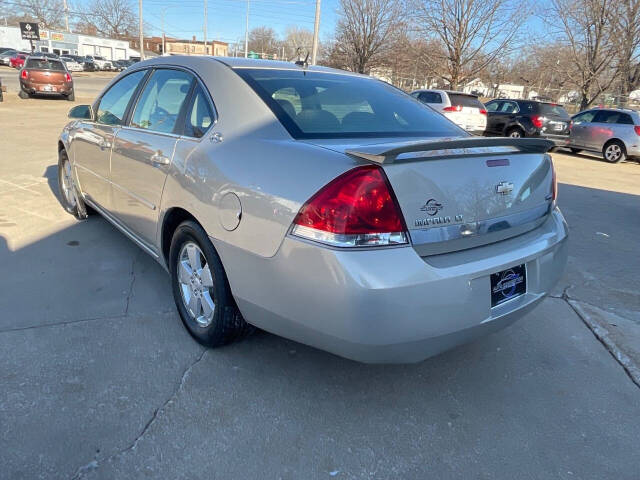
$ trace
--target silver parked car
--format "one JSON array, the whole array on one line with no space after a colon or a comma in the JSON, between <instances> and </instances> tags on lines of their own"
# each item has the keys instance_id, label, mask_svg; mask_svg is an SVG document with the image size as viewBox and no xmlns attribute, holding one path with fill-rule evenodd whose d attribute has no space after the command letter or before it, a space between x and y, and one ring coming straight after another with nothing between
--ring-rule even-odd
<instances>
[{"instance_id":1,"label":"silver parked car","mask_svg":"<svg viewBox=\"0 0 640 480\"><path fill-rule=\"evenodd\" d=\"M624 109L601 109L597 108L581 112L572 117L570 128L569 146L572 152L577 153L583 150L601 153L606 161L613 163L619 162L629 157L640 157L640 115L637 111Z\"/></svg>"},{"instance_id":2,"label":"silver parked car","mask_svg":"<svg viewBox=\"0 0 640 480\"><path fill-rule=\"evenodd\" d=\"M207 346L218 346L240 338L253 326L350 358L367 362L414 362L501 328L523 316L549 292L561 276L567 257L567 226L556 204L556 181L546 139L475 138L407 94L375 79L332 69L250 59L176 56L161 57L135 64L112 81L92 104L73 108L59 141L59 183L65 210L83 219L89 209L97 211L169 271L178 312L191 335Z\"/></svg>"}]
</instances>

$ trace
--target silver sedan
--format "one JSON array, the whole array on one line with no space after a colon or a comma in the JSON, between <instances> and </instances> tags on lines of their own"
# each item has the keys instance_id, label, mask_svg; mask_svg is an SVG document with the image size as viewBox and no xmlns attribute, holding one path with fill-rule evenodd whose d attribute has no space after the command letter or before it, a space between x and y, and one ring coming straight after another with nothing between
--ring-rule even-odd
<instances>
[{"instance_id":1,"label":"silver sedan","mask_svg":"<svg viewBox=\"0 0 640 480\"><path fill-rule=\"evenodd\" d=\"M243 337L254 326L343 356L365 362L415 362L512 323L538 304L560 278L567 258L567 226L556 204L556 179L546 139L475 138L407 94L373 78L331 69L260 60L173 56L138 63L112 80L92 105L75 106L59 139L59 183L65 210L81 219L97 211L169 271L178 314L193 337L206 346L219 346Z\"/></svg>"}]
</instances>

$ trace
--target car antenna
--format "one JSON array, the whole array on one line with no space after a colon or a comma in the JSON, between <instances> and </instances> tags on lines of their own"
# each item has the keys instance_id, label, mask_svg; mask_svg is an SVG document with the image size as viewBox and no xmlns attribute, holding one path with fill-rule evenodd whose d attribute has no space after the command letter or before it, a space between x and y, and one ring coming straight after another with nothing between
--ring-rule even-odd
<instances>
[{"instance_id":1,"label":"car antenna","mask_svg":"<svg viewBox=\"0 0 640 480\"><path fill-rule=\"evenodd\" d=\"M295 62L295 64L304 68L308 68L309 65L308 64L309 53L307 50L307 54L304 60L300 60L300 59ZM299 56L301 48L302 47L298 47L297 52L296 52L298 55Z\"/></svg>"}]
</instances>

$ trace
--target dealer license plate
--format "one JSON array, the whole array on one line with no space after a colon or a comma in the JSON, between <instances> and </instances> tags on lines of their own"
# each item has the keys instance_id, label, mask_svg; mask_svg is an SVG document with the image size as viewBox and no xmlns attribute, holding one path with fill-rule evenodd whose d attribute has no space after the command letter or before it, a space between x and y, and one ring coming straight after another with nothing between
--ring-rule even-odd
<instances>
[{"instance_id":1,"label":"dealer license plate","mask_svg":"<svg viewBox=\"0 0 640 480\"><path fill-rule=\"evenodd\" d=\"M523 264L509 268L503 271L491 274L491 306L493 307L526 293L526 266Z\"/></svg>"}]
</instances>

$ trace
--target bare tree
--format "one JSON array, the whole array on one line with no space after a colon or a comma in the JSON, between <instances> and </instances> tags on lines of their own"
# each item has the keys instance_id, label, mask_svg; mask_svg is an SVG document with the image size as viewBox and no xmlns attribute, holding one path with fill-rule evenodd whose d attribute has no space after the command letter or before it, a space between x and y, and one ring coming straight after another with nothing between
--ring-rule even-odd
<instances>
[{"instance_id":1,"label":"bare tree","mask_svg":"<svg viewBox=\"0 0 640 480\"><path fill-rule=\"evenodd\" d=\"M297 59L298 52L304 57L306 53L311 52L313 40L313 32L307 29L296 26L291 26L286 29L283 45L285 50L285 57L289 59Z\"/></svg>"},{"instance_id":2,"label":"bare tree","mask_svg":"<svg viewBox=\"0 0 640 480\"><path fill-rule=\"evenodd\" d=\"M130 0L93 0L87 6L85 12L82 16L83 23L87 26L93 25L98 33L107 37L114 38L123 38L136 35L138 30L137 19L137 15Z\"/></svg>"},{"instance_id":3,"label":"bare tree","mask_svg":"<svg viewBox=\"0 0 640 480\"><path fill-rule=\"evenodd\" d=\"M330 56L333 65L361 73L366 73L371 67L376 65L392 49L397 36L402 29L402 10L398 0L340 0L340 11L336 31L336 36Z\"/></svg>"},{"instance_id":4,"label":"bare tree","mask_svg":"<svg viewBox=\"0 0 640 480\"><path fill-rule=\"evenodd\" d=\"M620 91L623 96L627 95L638 86L640 80L640 0L618 0L616 7L611 15L613 33L612 37L615 45L618 68L620 76L619 80L620 84Z\"/></svg>"},{"instance_id":5,"label":"bare tree","mask_svg":"<svg viewBox=\"0 0 640 480\"><path fill-rule=\"evenodd\" d=\"M21 18L32 20L44 24L45 29L62 27L64 12L62 0L21 0L18 5L18 9L21 10Z\"/></svg>"},{"instance_id":6,"label":"bare tree","mask_svg":"<svg viewBox=\"0 0 640 480\"><path fill-rule=\"evenodd\" d=\"M261 26L253 29L249 32L249 50L258 53L262 55L267 54L275 54L278 52L279 42L276 32L270 27Z\"/></svg>"},{"instance_id":7,"label":"bare tree","mask_svg":"<svg viewBox=\"0 0 640 480\"><path fill-rule=\"evenodd\" d=\"M570 82L575 85L581 97L580 108L585 109L595 101L599 95L607 90L612 84L616 77L616 48L613 39L613 29L611 19L611 13L615 0L552 0L551 16L555 18L551 28L560 26L556 32L560 41L566 43L573 68L565 72Z\"/></svg>"},{"instance_id":8,"label":"bare tree","mask_svg":"<svg viewBox=\"0 0 640 480\"><path fill-rule=\"evenodd\" d=\"M429 54L428 60L439 62L444 61L447 69L440 76L454 89L467 80L476 76L499 56L507 54L513 45L514 38L520 27L529 15L528 4L520 0L415 0L415 13L414 17L416 29L427 39L437 38L443 46L442 53L436 51Z\"/></svg>"}]
</instances>

